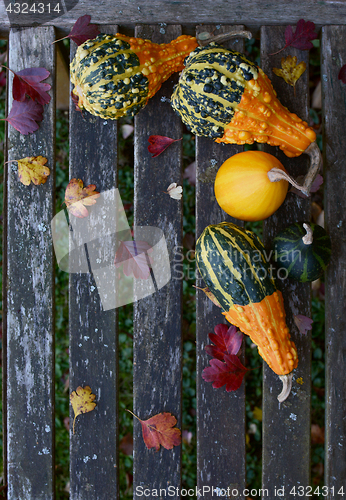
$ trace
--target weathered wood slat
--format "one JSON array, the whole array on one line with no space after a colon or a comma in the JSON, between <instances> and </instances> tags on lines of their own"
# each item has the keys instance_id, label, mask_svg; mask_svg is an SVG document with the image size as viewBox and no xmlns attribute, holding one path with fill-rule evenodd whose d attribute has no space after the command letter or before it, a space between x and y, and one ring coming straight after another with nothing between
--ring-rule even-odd
<instances>
[{"instance_id":1,"label":"weathered wood slat","mask_svg":"<svg viewBox=\"0 0 346 500\"><path fill-rule=\"evenodd\" d=\"M220 389L213 389L212 384L205 382L202 378L202 372L209 364L210 359L205 350L205 346L210 344L208 333L213 332L216 325L225 321L220 309L211 302L201 290L196 290L196 299L197 381L197 483L199 489L207 495L209 491L215 495L217 486L224 491L235 489L241 492L239 498L244 499L242 492L246 485L245 448L245 385L235 392L227 393L224 387ZM243 221L236 221L223 212L215 199L213 178L216 171L226 159L243 150L243 146L218 144L208 138L196 137L196 240L206 226L224 221L230 221L243 226ZM239 51L244 51L244 40L233 39L222 46ZM203 25L198 30L213 32L215 25ZM218 30L216 34L229 31L233 28L227 25ZM197 286L205 286L198 273ZM237 26L240 31L244 26Z\"/></svg>"},{"instance_id":2,"label":"weathered wood slat","mask_svg":"<svg viewBox=\"0 0 346 500\"><path fill-rule=\"evenodd\" d=\"M310 484L310 382L311 358L310 349L311 335L301 335L294 324L293 315L301 314L311 318L310 293L310 285L296 282L290 279L276 281L283 294L288 326L298 351L299 363L294 373L291 395L283 404L278 403L277 396L283 387L277 375L265 364L264 369L263 400L263 487L268 489L270 498L274 497L276 488L285 488L286 495L293 486L306 486ZM263 27L261 31L261 67L271 80L280 100L291 112L295 112L300 118L307 120L309 100L308 80L308 52L290 48L285 51L285 57L289 54L298 56L298 62L306 61L307 69L296 85L296 97L293 89L282 79L273 74L272 67L281 67L282 54L270 55L283 47L285 43L284 32L286 27ZM264 223L264 242L269 252L273 237L285 227L297 221L310 220L310 199L304 199L289 192L283 205L268 219ZM278 157L290 174L295 178L306 173L308 162L307 154L291 160L277 149L266 145L265 151ZM297 378L302 378L302 386L297 383Z\"/></svg>"},{"instance_id":3,"label":"weathered wood slat","mask_svg":"<svg viewBox=\"0 0 346 500\"><path fill-rule=\"evenodd\" d=\"M6 178L7 204L5 209L8 233L5 248L7 255L4 282L4 289L7 293L6 304L6 329L4 345L6 355L5 408L7 412L5 430L7 434L7 467L8 499L46 500L54 497L54 322L53 255L50 225L54 210L55 103L54 93L50 92L52 99L44 108L44 119L36 133L24 136L8 125L8 160L41 155L48 159L47 165L51 172L46 184L26 186L19 182L16 163L11 163L6 166L7 173ZM9 39L9 67L14 71L32 67L44 67L51 73L46 83L55 84L55 50L51 43L55 37L53 27L11 31ZM10 74L9 103L8 110L12 106L12 74Z\"/></svg>"},{"instance_id":4,"label":"weathered wood slat","mask_svg":"<svg viewBox=\"0 0 346 500\"><path fill-rule=\"evenodd\" d=\"M69 322L70 340L70 392L75 391L77 387L89 385L96 396L97 407L91 412L77 418L75 434L70 433L70 499L78 500L118 498L118 443L117 439L118 421L118 405L117 382L118 378L117 353L117 316L116 309L104 310L93 273L72 273L70 277L70 318ZM95 184L99 193L116 188L117 182L117 122L96 117L85 111L81 114L71 102L70 107L70 178L81 178L85 185ZM103 225L100 217L90 219L90 230L97 225L102 229L98 234L101 253L110 259L115 250L106 236L109 228L109 222L106 218ZM102 30L108 33L117 33L117 26L109 26ZM76 49L75 43L71 42L71 57L73 57ZM71 408L70 417L71 424L73 419L73 413ZM91 270L96 263L91 261Z\"/></svg>"},{"instance_id":5,"label":"weathered wood slat","mask_svg":"<svg viewBox=\"0 0 346 500\"><path fill-rule=\"evenodd\" d=\"M182 125L180 120L166 101L170 99L173 83L177 81L177 74L165 81L159 92L151 99L146 108L135 117L134 215L134 226L152 226L160 228L165 235L171 266L171 279L168 284L152 295L139 301L134 304L134 413L142 419L146 419L160 412L171 412L178 420L177 426L181 428L182 341L181 332L182 308L182 282L174 267L174 258L181 253L182 237L182 202L171 198L164 192L172 182L182 185L182 144L179 140L158 157L152 158L147 148L149 144L148 137L155 134L171 137L177 139L182 137ZM148 450L143 442L140 423L134 419L134 498L140 498L141 490L136 488L164 489L180 487L181 450L179 446L171 450L160 449L159 453L152 449ZM177 26L169 26L162 30L159 26L147 26L136 27L136 36L149 39L157 43L167 43L181 34L181 28Z\"/></svg>"},{"instance_id":6,"label":"weathered wood slat","mask_svg":"<svg viewBox=\"0 0 346 500\"><path fill-rule=\"evenodd\" d=\"M109 24L109 20L120 25L137 24L145 24L163 22L169 24L176 24L181 23L193 25L204 23L244 24L250 26L289 24L296 24L299 19L305 19L308 13L309 20L319 25L328 25L345 23L346 15L346 1L330 0L322 3L311 0L286 2L286 0L268 0L264 6L261 0L244 1L240 0L228 0L226 4L223 0L200 0L196 2L192 0L182 0L178 2L167 0L153 0L149 3L145 0L136 0L136 2L105 0L89 0L87 5L83 2L65 2L63 3L74 8L63 15L49 21L66 35L79 17L89 13L92 17L92 22L99 24ZM34 14L12 14L11 23L20 23L20 25L31 25L43 22L43 16L37 12ZM0 17L3 21L0 30L0 37L8 34L10 23L6 9L10 1L0 2Z\"/></svg>"},{"instance_id":7,"label":"weathered wood slat","mask_svg":"<svg viewBox=\"0 0 346 500\"><path fill-rule=\"evenodd\" d=\"M325 276L326 302L326 407L325 484L329 489L327 499L335 498L340 488L346 484L346 427L345 423L346 403L345 371L346 355L345 325L346 284L346 228L346 206L344 188L346 184L344 131L346 127L346 100L345 85L338 77L340 69L346 62L346 53L344 41L346 33L345 26L324 27L322 33L321 64L324 140L323 144L324 166L324 185L325 227L332 240L332 259Z\"/></svg>"}]
</instances>

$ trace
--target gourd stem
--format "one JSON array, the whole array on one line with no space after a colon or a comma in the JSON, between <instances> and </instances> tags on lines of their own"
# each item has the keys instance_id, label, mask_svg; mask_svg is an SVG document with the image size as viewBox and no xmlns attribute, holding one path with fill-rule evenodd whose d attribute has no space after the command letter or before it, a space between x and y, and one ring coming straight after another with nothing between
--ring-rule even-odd
<instances>
[{"instance_id":1,"label":"gourd stem","mask_svg":"<svg viewBox=\"0 0 346 500\"><path fill-rule=\"evenodd\" d=\"M321 152L316 142L312 142L304 152L310 156L310 166L308 171L305 177L302 185L298 184L294 179L285 172L277 168L272 168L267 174L271 182L277 182L281 180L286 180L291 183L294 187L303 193L304 195L309 196L311 187L316 176L319 170L322 160Z\"/></svg>"},{"instance_id":2,"label":"gourd stem","mask_svg":"<svg viewBox=\"0 0 346 500\"><path fill-rule=\"evenodd\" d=\"M291 391L293 374L291 371L291 373L284 375L280 375L279 377L283 384L283 388L281 393L279 394L277 398L280 403L286 400L289 395Z\"/></svg>"},{"instance_id":3,"label":"gourd stem","mask_svg":"<svg viewBox=\"0 0 346 500\"><path fill-rule=\"evenodd\" d=\"M196 38L199 45L203 47L207 45L212 42L222 43L232 38L237 37L252 39L252 34L250 31L242 30L237 31L235 30L229 32L220 34L215 36L214 37L212 33L206 32L199 33Z\"/></svg>"},{"instance_id":4,"label":"gourd stem","mask_svg":"<svg viewBox=\"0 0 346 500\"><path fill-rule=\"evenodd\" d=\"M303 186L304 189L309 195L311 187L316 176L319 170L322 163L322 156L319 148L316 142L312 142L304 152L310 156L310 167L304 179Z\"/></svg>"},{"instance_id":5,"label":"gourd stem","mask_svg":"<svg viewBox=\"0 0 346 500\"><path fill-rule=\"evenodd\" d=\"M304 192L303 190L303 186L299 185L291 176L284 171L278 168L273 167L268 173L267 172L268 177L271 182L277 182L281 180L285 180L289 182L291 184L297 189Z\"/></svg>"},{"instance_id":6,"label":"gourd stem","mask_svg":"<svg viewBox=\"0 0 346 500\"><path fill-rule=\"evenodd\" d=\"M307 223L303 223L303 226L306 231L306 233L302 238L302 240L305 245L309 245L313 243L313 232L311 228Z\"/></svg>"}]
</instances>

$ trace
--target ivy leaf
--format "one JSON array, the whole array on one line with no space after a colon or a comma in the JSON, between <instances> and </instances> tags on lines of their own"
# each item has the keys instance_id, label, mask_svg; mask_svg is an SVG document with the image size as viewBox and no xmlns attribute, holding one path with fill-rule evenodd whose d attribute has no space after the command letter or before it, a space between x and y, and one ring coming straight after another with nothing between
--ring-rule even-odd
<instances>
[{"instance_id":1,"label":"ivy leaf","mask_svg":"<svg viewBox=\"0 0 346 500\"><path fill-rule=\"evenodd\" d=\"M209 363L211 366L204 369L202 373L202 378L207 382L212 382L213 388L219 388L226 384L226 391L229 392L234 391L240 388L244 376L248 369L244 367L237 356L233 354L227 355L224 356L224 361L217 359L211 359Z\"/></svg>"},{"instance_id":2,"label":"ivy leaf","mask_svg":"<svg viewBox=\"0 0 346 500\"><path fill-rule=\"evenodd\" d=\"M66 189L65 194L65 203L70 213L79 218L87 217L89 213L86 206L90 206L96 203L96 199L101 195L95 190L97 185L91 184L83 188L83 180L74 178L70 180L70 181Z\"/></svg>"},{"instance_id":3,"label":"ivy leaf","mask_svg":"<svg viewBox=\"0 0 346 500\"><path fill-rule=\"evenodd\" d=\"M95 408L96 404L94 400L96 396L91 392L91 388L88 386L83 387L79 386L76 390L72 392L70 396L70 400L75 416L73 422L73 435L75 432L75 420L78 415L92 411Z\"/></svg>"},{"instance_id":4,"label":"ivy leaf","mask_svg":"<svg viewBox=\"0 0 346 500\"><path fill-rule=\"evenodd\" d=\"M25 101L27 95L32 99L35 100L42 105L49 103L52 97L47 92L51 89L51 84L41 82L50 76L50 72L44 68L27 68L15 73L14 74L12 93L13 91L13 99L21 102Z\"/></svg>"},{"instance_id":5,"label":"ivy leaf","mask_svg":"<svg viewBox=\"0 0 346 500\"><path fill-rule=\"evenodd\" d=\"M274 74L284 79L286 83L287 83L295 88L295 85L297 81L306 70L306 62L301 62L297 65L297 57L293 55L293 57L289 55L285 58L281 58L281 63L282 69L274 68L273 69Z\"/></svg>"},{"instance_id":6,"label":"ivy leaf","mask_svg":"<svg viewBox=\"0 0 346 500\"><path fill-rule=\"evenodd\" d=\"M91 15L85 15L78 18L69 34L65 37L54 42L55 43L64 39L69 38L75 42L79 46L87 40L95 38L100 32L98 26L94 24L89 24L91 19Z\"/></svg>"},{"instance_id":7,"label":"ivy leaf","mask_svg":"<svg viewBox=\"0 0 346 500\"><path fill-rule=\"evenodd\" d=\"M307 331L312 329L312 326L313 320L303 315L294 315L294 321L300 332L301 333L305 335L307 334Z\"/></svg>"},{"instance_id":8,"label":"ivy leaf","mask_svg":"<svg viewBox=\"0 0 346 500\"><path fill-rule=\"evenodd\" d=\"M152 251L152 249L148 243L143 241L122 241L116 253L114 263L116 268L123 264L123 271L126 276L133 276L137 279L148 279L150 272L150 268L148 264L147 257L148 256L150 263L151 261L147 252Z\"/></svg>"},{"instance_id":9,"label":"ivy leaf","mask_svg":"<svg viewBox=\"0 0 346 500\"><path fill-rule=\"evenodd\" d=\"M142 420L129 410L126 410L141 422L142 429L142 433L145 444L148 449L155 448L158 452L160 445L169 450L176 446L180 445L181 441L181 430L176 427L177 419L171 414L167 412L155 415L147 420Z\"/></svg>"},{"instance_id":10,"label":"ivy leaf","mask_svg":"<svg viewBox=\"0 0 346 500\"><path fill-rule=\"evenodd\" d=\"M168 137L164 136L156 135L152 135L150 136L149 136L148 140L150 144L148 147L148 151L154 154L152 154L152 158L153 158L159 155L169 146L174 142L182 140L182 138L178 139L172 139Z\"/></svg>"},{"instance_id":11,"label":"ivy leaf","mask_svg":"<svg viewBox=\"0 0 346 500\"><path fill-rule=\"evenodd\" d=\"M18 176L21 183L28 186L32 182L36 185L44 184L50 174L50 169L45 165L48 159L40 155L35 157L28 157L18 160L12 160L17 161L18 165Z\"/></svg>"},{"instance_id":12,"label":"ivy leaf","mask_svg":"<svg viewBox=\"0 0 346 500\"><path fill-rule=\"evenodd\" d=\"M211 356L223 362L225 355L231 354L234 355L238 354L239 350L240 350L243 338L243 333L237 330L237 329L233 324L229 327L225 324L219 324L214 327L214 333L209 333L209 339L216 345L207 345L205 348L206 352Z\"/></svg>"},{"instance_id":13,"label":"ivy leaf","mask_svg":"<svg viewBox=\"0 0 346 500\"><path fill-rule=\"evenodd\" d=\"M35 132L40 126L36 123L43 120L43 106L37 102L29 98L22 102L14 100L12 106L11 110L9 114L6 119L14 128L22 134L25 135Z\"/></svg>"},{"instance_id":14,"label":"ivy leaf","mask_svg":"<svg viewBox=\"0 0 346 500\"><path fill-rule=\"evenodd\" d=\"M346 84L346 64L344 65L343 65L339 72L338 77L338 79L342 80L342 82Z\"/></svg>"}]
</instances>

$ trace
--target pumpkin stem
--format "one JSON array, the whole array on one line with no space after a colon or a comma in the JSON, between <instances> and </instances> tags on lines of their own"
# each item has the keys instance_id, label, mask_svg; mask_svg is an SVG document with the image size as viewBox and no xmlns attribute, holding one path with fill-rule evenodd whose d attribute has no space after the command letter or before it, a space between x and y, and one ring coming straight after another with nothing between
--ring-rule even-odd
<instances>
[{"instance_id":1,"label":"pumpkin stem","mask_svg":"<svg viewBox=\"0 0 346 500\"><path fill-rule=\"evenodd\" d=\"M267 174L271 182L277 182L284 179L291 183L294 187L303 193L304 195L309 196L311 187L316 176L319 170L322 160L321 152L316 142L312 142L304 152L310 156L310 167L304 179L303 185L298 184L292 177L282 170L276 168L272 168Z\"/></svg>"},{"instance_id":2,"label":"pumpkin stem","mask_svg":"<svg viewBox=\"0 0 346 500\"><path fill-rule=\"evenodd\" d=\"M309 194L311 187L316 176L320 168L322 161L322 156L319 148L315 140L307 148L304 153L310 155L310 167L304 179L303 187L308 194Z\"/></svg>"},{"instance_id":3,"label":"pumpkin stem","mask_svg":"<svg viewBox=\"0 0 346 500\"><path fill-rule=\"evenodd\" d=\"M291 373L283 375L279 375L279 377L283 384L283 388L282 391L277 398L280 403L286 400L289 395L291 391L293 374L291 371Z\"/></svg>"},{"instance_id":4,"label":"pumpkin stem","mask_svg":"<svg viewBox=\"0 0 346 500\"><path fill-rule=\"evenodd\" d=\"M306 233L302 238L302 240L305 245L309 245L313 243L313 232L309 224L305 223L303 223L303 226L306 231Z\"/></svg>"},{"instance_id":5,"label":"pumpkin stem","mask_svg":"<svg viewBox=\"0 0 346 500\"><path fill-rule=\"evenodd\" d=\"M252 34L250 31L242 30L234 30L229 32L220 34L215 36L214 37L212 33L206 32L199 33L196 38L199 45L203 47L207 45L212 42L222 43L234 37L238 37L250 39L252 38Z\"/></svg>"},{"instance_id":6,"label":"pumpkin stem","mask_svg":"<svg viewBox=\"0 0 346 500\"><path fill-rule=\"evenodd\" d=\"M278 168L273 167L268 173L267 172L268 177L271 182L277 182L282 180L286 180L287 181L291 184L297 189L304 192L304 187L300 185L288 174L284 171Z\"/></svg>"}]
</instances>

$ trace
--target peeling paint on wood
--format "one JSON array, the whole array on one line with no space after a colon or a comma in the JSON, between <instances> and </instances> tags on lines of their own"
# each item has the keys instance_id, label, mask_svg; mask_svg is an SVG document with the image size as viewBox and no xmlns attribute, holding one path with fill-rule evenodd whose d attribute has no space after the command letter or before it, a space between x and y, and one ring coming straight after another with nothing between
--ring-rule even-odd
<instances>
[{"instance_id":1,"label":"peeling paint on wood","mask_svg":"<svg viewBox=\"0 0 346 500\"><path fill-rule=\"evenodd\" d=\"M263 488L268 488L270 498L274 496L275 486L288 488L298 484L304 486L310 485L310 398L311 356L310 351L311 335L300 335L293 321L293 315L299 313L311 318L310 285L289 280L277 280L278 287L283 293L288 326L298 351L299 363L294 373L292 390L288 399L282 404L278 403L277 396L282 388L282 384L275 373L264 363L263 404ZM271 80L281 103L304 120L308 119L309 94L308 81L308 70L299 80L300 86L296 88L296 97L294 90L272 72L272 67L280 67L281 53L269 56L281 48L284 37L285 27L263 27L261 31L261 67ZM304 200L292 193L288 193L285 202L273 215L264 222L264 243L268 250L271 248L271 241L276 234L285 227L299 220L310 220L310 199ZM265 151L278 157L283 164L294 178L306 174L308 163L307 154L291 160L276 148L264 146ZM300 61L305 61L308 67L308 52L290 48L290 55L296 55ZM302 400L298 395L298 387L295 381L299 377L303 378L307 397ZM275 450L275 460L271 460L273 450ZM296 415L296 419L289 418L291 414Z\"/></svg>"},{"instance_id":2,"label":"peeling paint on wood","mask_svg":"<svg viewBox=\"0 0 346 500\"><path fill-rule=\"evenodd\" d=\"M245 471L245 391L244 382L237 392L226 393L225 387L216 389L202 379L202 372L209 364L210 357L205 350L205 346L210 344L208 333L213 332L215 325L226 322L219 307L215 306L202 291L196 289L196 326L197 348L197 439L198 443L197 456L197 480L199 488L219 486L226 489L232 483L239 482L242 486L239 491L243 490L246 484ZM215 171L216 158L218 169L227 158L242 151L244 147L235 145L220 145L209 139L197 136L196 141L196 239L200 235L206 226L224 221L230 221L243 226L243 222L231 218L221 210L214 196L214 183L206 180L206 174L211 170ZM233 39L225 44L228 48L242 52L245 49L243 40ZM199 32L204 31L214 32L216 26L207 24L199 28ZM216 33L231 31L235 26L223 26ZM224 460L220 461L220 442L224 447ZM200 278L196 285L204 286ZM234 436L229 429L236 431ZM246 499L242 494L239 499ZM236 26L240 30L244 27Z\"/></svg>"},{"instance_id":3,"label":"peeling paint on wood","mask_svg":"<svg viewBox=\"0 0 346 500\"><path fill-rule=\"evenodd\" d=\"M346 31L345 26L334 26L332 30L326 26L322 31L321 56L322 90L324 137L323 149L324 153L324 179L325 227L331 238L332 246L332 258L325 275L326 331L326 408L325 483L329 490L334 487L337 492L341 485L346 484L346 456L344 446L346 431L345 417L346 411L346 386L345 377L346 355L345 325L346 283L345 277L346 261L346 206L345 197L346 175L344 159L346 155L344 133L346 126L345 100L346 86L337 78L341 67L346 63L345 37Z\"/></svg>"},{"instance_id":4,"label":"peeling paint on wood","mask_svg":"<svg viewBox=\"0 0 346 500\"><path fill-rule=\"evenodd\" d=\"M50 226L54 208L55 100L53 95L50 103L44 108L44 120L35 134L22 136L12 127L8 125L8 160L41 154L47 158L51 174L45 184L40 186L25 186L19 182L17 173L11 164L7 164L6 181L7 204L6 209L7 227L5 281L7 317L5 324L4 348L5 352L5 424L7 455L7 469L8 499L47 500L54 497L54 455L53 451L54 421L54 373L53 256ZM55 48L50 44L55 38L54 29L46 27L15 30L10 33L9 67L15 71L30 67L44 67L51 73L46 82L52 84L55 79ZM12 74L10 78L9 109L11 108Z\"/></svg>"}]
</instances>

